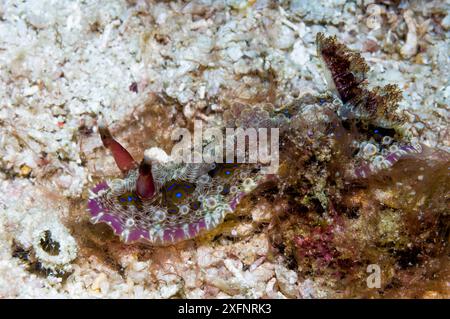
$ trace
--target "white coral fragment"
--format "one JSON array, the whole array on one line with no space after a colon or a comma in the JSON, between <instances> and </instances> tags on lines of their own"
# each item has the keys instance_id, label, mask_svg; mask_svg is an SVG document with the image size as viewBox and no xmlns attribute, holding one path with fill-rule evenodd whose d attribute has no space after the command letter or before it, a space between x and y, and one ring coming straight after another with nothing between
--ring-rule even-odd
<instances>
[{"instance_id":1,"label":"white coral fragment","mask_svg":"<svg viewBox=\"0 0 450 319\"><path fill-rule=\"evenodd\" d=\"M68 270L70 267L70 263L77 257L77 245L75 239L71 236L66 227L65 227L59 222L54 221L41 224L33 231L33 243L32 245L37 258L41 262L44 267L52 269L59 269ZM46 251L44 244L46 231L48 233L49 239L57 245L58 245L57 252L53 253Z\"/></svg>"},{"instance_id":2,"label":"white coral fragment","mask_svg":"<svg viewBox=\"0 0 450 319\"><path fill-rule=\"evenodd\" d=\"M412 57L413 56L417 53L418 44L417 33L416 23L413 16L414 13L410 10L407 10L403 15L408 28L407 38L405 43L401 49L401 53L403 57L408 58Z\"/></svg>"}]
</instances>

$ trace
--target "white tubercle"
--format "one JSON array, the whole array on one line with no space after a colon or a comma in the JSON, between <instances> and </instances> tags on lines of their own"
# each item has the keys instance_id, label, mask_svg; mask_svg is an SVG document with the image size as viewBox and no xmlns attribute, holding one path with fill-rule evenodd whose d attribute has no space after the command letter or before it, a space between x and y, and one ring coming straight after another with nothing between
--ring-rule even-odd
<instances>
[{"instance_id":1,"label":"white tubercle","mask_svg":"<svg viewBox=\"0 0 450 319\"><path fill-rule=\"evenodd\" d=\"M173 161L172 157L167 154L163 149L156 147L152 147L149 149L145 150L144 154L145 158L149 159L151 162L156 163L166 163L171 162Z\"/></svg>"}]
</instances>

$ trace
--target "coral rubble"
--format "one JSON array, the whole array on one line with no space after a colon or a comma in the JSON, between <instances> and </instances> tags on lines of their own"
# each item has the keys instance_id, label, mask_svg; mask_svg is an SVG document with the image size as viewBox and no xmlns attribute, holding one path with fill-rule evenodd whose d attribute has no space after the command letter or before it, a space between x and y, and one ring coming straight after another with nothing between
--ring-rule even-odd
<instances>
[{"instance_id":1,"label":"coral rubble","mask_svg":"<svg viewBox=\"0 0 450 319\"><path fill-rule=\"evenodd\" d=\"M448 170L450 146L448 137L449 73L449 7L447 1L296 1L213 1L89 1L11 1L0 5L0 298L60 297L145 298L297 298L388 297L449 298L449 262ZM208 127L271 127L280 129L279 170L269 177L246 166L232 168L245 176L226 184L226 165L170 166L168 153L173 145L171 134L178 126L192 130L196 120ZM199 197L201 176L209 176L203 206L191 217L185 217L183 204L193 204ZM380 285L369 286L370 269L380 269ZM244 191L235 196L224 191L232 184ZM193 227L211 216L208 231ZM219 215L212 216L206 205L223 207ZM161 224L156 218L167 217L163 233L153 231ZM176 202L186 194L187 203ZM250 175L252 183L242 184ZM205 201L214 194L215 201Z\"/></svg>"}]
</instances>

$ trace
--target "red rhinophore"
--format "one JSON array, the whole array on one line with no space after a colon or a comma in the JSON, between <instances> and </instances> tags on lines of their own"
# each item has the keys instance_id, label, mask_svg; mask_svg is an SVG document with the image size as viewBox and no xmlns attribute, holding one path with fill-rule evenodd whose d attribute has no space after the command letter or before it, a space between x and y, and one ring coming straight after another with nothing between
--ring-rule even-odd
<instances>
[{"instance_id":1,"label":"red rhinophore","mask_svg":"<svg viewBox=\"0 0 450 319\"><path fill-rule=\"evenodd\" d=\"M118 167L122 172L126 173L131 169L137 166L136 162L126 149L119 143L113 138L108 128L104 126L99 126L99 132L104 146L110 150L113 156Z\"/></svg>"},{"instance_id":2,"label":"red rhinophore","mask_svg":"<svg viewBox=\"0 0 450 319\"><path fill-rule=\"evenodd\" d=\"M152 172L152 167L149 159L145 157L144 158L139 167L139 174L136 185L136 193L142 198L151 198L155 193L155 187Z\"/></svg>"}]
</instances>

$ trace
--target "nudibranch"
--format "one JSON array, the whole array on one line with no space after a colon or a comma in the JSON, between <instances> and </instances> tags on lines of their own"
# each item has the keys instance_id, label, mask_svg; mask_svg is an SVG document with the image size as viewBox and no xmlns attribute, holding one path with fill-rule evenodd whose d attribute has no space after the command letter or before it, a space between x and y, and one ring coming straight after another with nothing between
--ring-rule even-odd
<instances>
[{"instance_id":1,"label":"nudibranch","mask_svg":"<svg viewBox=\"0 0 450 319\"><path fill-rule=\"evenodd\" d=\"M143 160L138 164L125 148L113 138L106 126L100 126L99 131L103 144L111 153L118 167L122 172L123 178L102 182L91 189L88 205L93 223L106 222L124 242L129 243L138 241L158 245L167 245L196 237L201 233L212 229L222 223L226 215L236 210L237 205L244 196L272 177L267 175L259 164L235 163L186 163L170 160L159 161L149 152L145 152ZM343 138L343 144L352 151L343 165L353 178L366 178L392 166L402 158L421 152L421 146L405 137L399 128L405 120L397 111L398 103L401 98L401 92L395 84L369 89L367 82L368 66L360 54L349 49L332 37L326 37L319 32L316 39L318 57L322 61L331 93L308 99L302 98L290 107L270 108L257 106L233 107L224 112L224 121L233 127L276 128L280 130L280 140L291 141L296 145L296 139L313 139L313 132L305 132L301 126L305 109L313 103L318 111L326 115L321 117L326 124L308 118L308 125L316 130L326 126L333 126L331 117L335 119L336 124L329 135L339 145L339 136L351 136L354 140L350 143ZM290 143L281 143L280 152L286 152ZM328 120L327 110L333 113ZM346 126L353 127L354 135ZM324 129L322 136L327 134Z\"/></svg>"},{"instance_id":2,"label":"nudibranch","mask_svg":"<svg viewBox=\"0 0 450 319\"><path fill-rule=\"evenodd\" d=\"M147 151L142 161L138 164L126 149L113 138L107 127L99 125L99 131L103 144L111 153L118 167L122 172L123 178L110 181L103 181L91 190L88 205L92 223L106 222L125 243L140 241L154 245L167 245L192 238L219 225L227 214L235 210L237 205L243 196L255 188L263 178L258 165L242 163L185 163L173 161L155 161Z\"/></svg>"}]
</instances>

